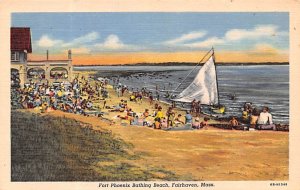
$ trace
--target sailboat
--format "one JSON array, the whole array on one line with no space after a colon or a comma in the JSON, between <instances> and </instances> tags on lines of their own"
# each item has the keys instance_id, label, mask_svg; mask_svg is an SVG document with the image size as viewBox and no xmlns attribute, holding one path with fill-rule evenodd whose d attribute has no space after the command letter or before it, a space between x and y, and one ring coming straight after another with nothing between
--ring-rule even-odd
<instances>
[{"instance_id":1,"label":"sailboat","mask_svg":"<svg viewBox=\"0 0 300 190\"><path fill-rule=\"evenodd\" d=\"M225 106L221 106L219 101L219 97L218 84L216 68L215 64L214 49L212 48L185 78L177 87L174 91L176 91L183 82L197 67L204 59L207 55L211 54L207 61L204 64L198 72L191 84L187 87L172 100L176 102L190 103L193 101L200 101L202 105L206 105L210 108L213 113L222 114L225 112Z\"/></svg>"}]
</instances>

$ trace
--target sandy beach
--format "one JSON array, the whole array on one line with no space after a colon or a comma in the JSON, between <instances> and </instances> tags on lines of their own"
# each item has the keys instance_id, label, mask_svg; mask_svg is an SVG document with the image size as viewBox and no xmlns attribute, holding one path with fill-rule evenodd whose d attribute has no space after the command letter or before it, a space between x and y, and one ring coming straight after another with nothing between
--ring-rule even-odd
<instances>
[{"instance_id":1,"label":"sandy beach","mask_svg":"<svg viewBox=\"0 0 300 190\"><path fill-rule=\"evenodd\" d=\"M133 145L133 154L142 153L142 159L131 161L125 161L143 168L146 167L158 166L173 171L177 174L190 177L190 179L199 180L288 180L288 133L284 132L262 131L233 131L210 128L208 130L190 131L164 131L141 127L113 125L112 126L96 117L87 117L79 115L70 114L58 111L49 113L50 116L63 117L62 116L91 124L95 130L108 129L114 134ZM114 163L102 163L105 164L116 164Z\"/></svg>"},{"instance_id":2,"label":"sandy beach","mask_svg":"<svg viewBox=\"0 0 300 190\"><path fill-rule=\"evenodd\" d=\"M288 180L289 140L289 133L285 132L271 131L251 131L223 130L211 127L206 130L176 131L170 131L156 130L148 127L136 126L122 126L120 120L111 120L118 115L124 115L126 113L110 112L106 109L101 110L106 113L103 117L89 116L90 117L59 111L54 111L42 114L51 116L68 118L90 124L93 130L108 130L118 137L131 144L133 148L126 150L133 155L140 155L142 159L134 160L122 160L123 163L127 163L142 168L159 167L173 172L180 177L181 180L278 180ZM154 105L150 106L148 99L143 99L143 103L128 102L129 107L137 113L141 113L148 107L151 115ZM128 100L128 93L121 97L117 97L113 89L108 88L110 98L107 101L106 105L116 105L121 99ZM108 166L118 164L119 161L100 162L92 167L97 172L97 167L105 165ZM163 103L158 103L166 113L168 105ZM103 101L94 102L95 106L103 107ZM180 113L184 114L184 110L175 109L176 114ZM214 120L210 120L209 123L218 123ZM80 72L86 76L91 73Z\"/></svg>"}]
</instances>

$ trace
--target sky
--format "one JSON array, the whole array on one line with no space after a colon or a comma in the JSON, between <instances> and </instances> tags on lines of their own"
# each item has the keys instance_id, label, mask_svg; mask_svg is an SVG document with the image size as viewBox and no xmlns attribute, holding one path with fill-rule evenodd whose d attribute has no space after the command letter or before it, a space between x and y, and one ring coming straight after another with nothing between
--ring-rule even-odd
<instances>
[{"instance_id":1,"label":"sky","mask_svg":"<svg viewBox=\"0 0 300 190\"><path fill-rule=\"evenodd\" d=\"M44 59L46 50L50 52L50 59L59 59L67 57L67 50L72 49L74 64L117 64L147 62L196 62L200 60L202 55L213 46L215 50L216 60L222 62L277 62L288 61L289 43L289 14L284 12L258 13L189 13L185 12L171 13L148 12L144 13L105 13L101 12L97 13L12 13L11 27L31 27L33 53L28 58L33 60Z\"/></svg>"}]
</instances>

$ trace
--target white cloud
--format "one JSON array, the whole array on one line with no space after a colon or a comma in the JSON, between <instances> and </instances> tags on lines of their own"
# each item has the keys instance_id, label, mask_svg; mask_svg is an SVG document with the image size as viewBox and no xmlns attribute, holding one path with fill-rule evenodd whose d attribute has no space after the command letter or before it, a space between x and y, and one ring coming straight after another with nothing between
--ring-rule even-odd
<instances>
[{"instance_id":1,"label":"white cloud","mask_svg":"<svg viewBox=\"0 0 300 190\"><path fill-rule=\"evenodd\" d=\"M224 35L219 37L215 36L212 36L205 39L199 39L206 35L206 32L191 32L183 35L178 38L163 42L164 45L171 45L175 47L182 48L209 48L213 46L222 45L234 45L235 43L239 43L244 41L248 39L252 40L253 45L259 41L261 43L272 40L275 42L279 40L284 36L288 36L288 32L278 30L278 26L274 25L258 25L250 29L232 29L227 31ZM258 48L263 46L257 46ZM272 47L275 49L277 48Z\"/></svg>"},{"instance_id":2,"label":"white cloud","mask_svg":"<svg viewBox=\"0 0 300 190\"><path fill-rule=\"evenodd\" d=\"M206 32L204 31L195 31L193 32L189 32L191 33L184 34L181 36L177 38L164 42L165 44L172 45L185 42L192 40L201 38L206 35Z\"/></svg>"},{"instance_id":3,"label":"white cloud","mask_svg":"<svg viewBox=\"0 0 300 190\"><path fill-rule=\"evenodd\" d=\"M86 43L89 43L94 41L98 39L99 38L99 34L96 32L91 32L87 34L74 39L68 42L62 41L64 40L53 39L51 38L47 35L43 35L35 44L39 47L43 49L44 48L51 49L55 51L56 52L66 52L68 48L69 49L72 49L72 52L76 54L87 54L91 52L91 50L90 49L86 47Z\"/></svg>"},{"instance_id":4,"label":"white cloud","mask_svg":"<svg viewBox=\"0 0 300 190\"><path fill-rule=\"evenodd\" d=\"M265 37L271 37L275 36L279 34L279 32L277 29L278 27L274 25L259 25L255 27L255 28L247 30L245 29L233 29L226 32L225 37L226 40L235 41L237 41L245 39L255 39Z\"/></svg>"},{"instance_id":5,"label":"white cloud","mask_svg":"<svg viewBox=\"0 0 300 190\"><path fill-rule=\"evenodd\" d=\"M125 45L121 42L117 35L112 35L114 34L110 35L109 35L103 44L104 47L110 49L119 49L124 48Z\"/></svg>"},{"instance_id":6,"label":"white cloud","mask_svg":"<svg viewBox=\"0 0 300 190\"><path fill-rule=\"evenodd\" d=\"M83 44L95 41L96 40L99 38L99 34L96 32L93 32L89 33L80 37L76 38L73 40L67 43L65 43L61 46L65 47L69 47L74 46L81 44Z\"/></svg>"},{"instance_id":7,"label":"white cloud","mask_svg":"<svg viewBox=\"0 0 300 190\"><path fill-rule=\"evenodd\" d=\"M94 41L94 40L98 39L99 35L97 32L93 32L89 33L85 35L80 37L73 40L74 43L86 43Z\"/></svg>"},{"instance_id":8,"label":"white cloud","mask_svg":"<svg viewBox=\"0 0 300 190\"><path fill-rule=\"evenodd\" d=\"M225 40L220 38L214 37L210 38L209 38L203 41L197 42L186 44L184 44L184 46L194 48L209 48L216 45L223 44L225 43Z\"/></svg>"},{"instance_id":9,"label":"white cloud","mask_svg":"<svg viewBox=\"0 0 300 190\"><path fill-rule=\"evenodd\" d=\"M136 46L125 44L121 41L117 35L112 34L108 36L103 43L102 43L95 44L96 49L101 51L118 50L133 50L137 48Z\"/></svg>"},{"instance_id":10,"label":"white cloud","mask_svg":"<svg viewBox=\"0 0 300 190\"><path fill-rule=\"evenodd\" d=\"M96 52L99 51L127 51L142 50L135 45L131 45L125 44L121 41L117 35L112 34L110 35L100 43L96 43L96 40L99 39L99 34L96 32L91 32L89 33L84 35L67 42L62 40L53 39L51 38L47 35L43 35L39 40L35 42L36 46L39 47L37 51L44 51L45 49L46 48L56 52L63 52L65 53L68 49L72 49L73 54L88 54L94 51Z\"/></svg>"},{"instance_id":11,"label":"white cloud","mask_svg":"<svg viewBox=\"0 0 300 190\"><path fill-rule=\"evenodd\" d=\"M286 41L289 34L288 31L279 30L278 26L274 25L258 25L249 29L239 29L237 28L226 31L223 36L208 36L207 31L192 31L184 34L173 39L155 44L146 44L143 46L139 46L124 43L117 35L111 34L105 38L99 40L100 34L96 32L91 32L77 38L68 41L64 41L59 39L54 39L45 34L39 40L35 41L35 46L37 47L37 51L43 51L46 49L57 52L64 52L68 49L72 49L73 53L78 54L88 54L92 52L111 51L148 51L165 50L164 48L179 50L184 50L207 48L214 46L218 46L221 48L236 48L241 46L245 42L248 48L252 47L257 50L267 51L271 52L272 48L276 50L276 46L271 48L271 44L281 44ZM282 47L282 45L278 45L278 47Z\"/></svg>"},{"instance_id":12,"label":"white cloud","mask_svg":"<svg viewBox=\"0 0 300 190\"><path fill-rule=\"evenodd\" d=\"M63 43L63 41L61 40L57 40L51 39L48 35L44 35L37 41L37 45L41 47L47 48L52 47L59 44Z\"/></svg>"}]
</instances>

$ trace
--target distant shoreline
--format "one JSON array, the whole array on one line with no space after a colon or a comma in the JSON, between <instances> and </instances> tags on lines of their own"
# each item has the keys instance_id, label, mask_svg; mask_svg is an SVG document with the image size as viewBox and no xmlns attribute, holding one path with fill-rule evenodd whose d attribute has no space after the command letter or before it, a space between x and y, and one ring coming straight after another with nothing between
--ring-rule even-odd
<instances>
[{"instance_id":1,"label":"distant shoreline","mask_svg":"<svg viewBox=\"0 0 300 190\"><path fill-rule=\"evenodd\" d=\"M73 65L76 67L82 67L101 66L194 66L198 64L196 63L178 62L165 62L161 63L144 63L126 64L106 64L108 65L99 64L81 65L83 64ZM237 63L239 62L231 63L223 62L219 62L215 64L217 65L226 66L240 66L245 65L243 66L261 65L289 65L289 62L261 62L257 63L251 62L245 62ZM198 65L202 65L205 63L202 63Z\"/></svg>"}]
</instances>

